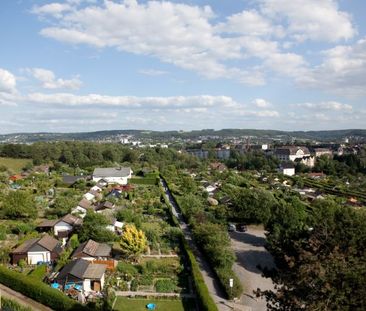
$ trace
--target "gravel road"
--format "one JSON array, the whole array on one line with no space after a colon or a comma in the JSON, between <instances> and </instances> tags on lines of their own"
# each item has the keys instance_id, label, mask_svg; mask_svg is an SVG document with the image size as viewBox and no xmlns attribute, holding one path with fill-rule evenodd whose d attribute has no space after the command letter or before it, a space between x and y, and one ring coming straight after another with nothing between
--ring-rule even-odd
<instances>
[{"instance_id":1,"label":"gravel road","mask_svg":"<svg viewBox=\"0 0 366 311\"><path fill-rule=\"evenodd\" d=\"M273 266L273 259L269 252L265 248L265 236L263 228L256 226L248 226L248 230L245 232L231 232L230 235L233 249L237 257L237 260L233 267L234 272L239 276L244 288L244 293L241 298L241 303L251 308L247 309L254 311L267 311L265 299L257 299L253 293L258 287L262 290L273 290L274 288L272 281L268 278L264 278L257 266L272 268Z\"/></svg>"}]
</instances>

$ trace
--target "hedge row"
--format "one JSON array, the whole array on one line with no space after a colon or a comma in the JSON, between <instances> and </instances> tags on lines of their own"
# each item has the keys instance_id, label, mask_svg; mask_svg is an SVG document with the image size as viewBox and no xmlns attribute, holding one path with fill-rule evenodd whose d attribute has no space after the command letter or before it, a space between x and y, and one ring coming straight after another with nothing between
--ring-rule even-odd
<instances>
[{"instance_id":1,"label":"hedge row","mask_svg":"<svg viewBox=\"0 0 366 311\"><path fill-rule=\"evenodd\" d=\"M243 288L239 279L233 271L232 269L226 268L217 267L213 266L208 257L208 261L216 274L219 282L226 294L229 299L232 299L241 295L243 291ZM234 287L230 288L229 284L229 280L231 277L234 281ZM177 205L179 206L178 200L175 195L171 193L174 200ZM168 188L170 191L170 187L169 185L164 178L165 177L162 177L165 181ZM187 223L187 219L183 213L183 217ZM204 255L206 255L204 251L205 250L202 250Z\"/></svg>"},{"instance_id":2,"label":"hedge row","mask_svg":"<svg viewBox=\"0 0 366 311\"><path fill-rule=\"evenodd\" d=\"M32 311L34 310L29 307L27 307L20 304L14 300L9 299L4 297L1 297L1 305L2 311Z\"/></svg>"},{"instance_id":3,"label":"hedge row","mask_svg":"<svg viewBox=\"0 0 366 311\"><path fill-rule=\"evenodd\" d=\"M134 184L151 185L157 185L159 180L158 178L130 178L129 181L130 184Z\"/></svg>"},{"instance_id":4,"label":"hedge row","mask_svg":"<svg viewBox=\"0 0 366 311\"><path fill-rule=\"evenodd\" d=\"M191 268L193 279L199 302L200 306L200 310L207 311L219 311L211 296L210 295L207 287L202 276L199 266L193 253L191 249L184 238L182 236L182 245L188 259L189 264Z\"/></svg>"},{"instance_id":5,"label":"hedge row","mask_svg":"<svg viewBox=\"0 0 366 311\"><path fill-rule=\"evenodd\" d=\"M229 299L233 299L237 297L240 297L243 292L243 288L241 283L239 279L232 269L226 268L215 267L214 270L220 281L221 285L224 289ZM230 288L229 283L230 285L230 279L233 279L233 288Z\"/></svg>"},{"instance_id":6,"label":"hedge row","mask_svg":"<svg viewBox=\"0 0 366 311\"><path fill-rule=\"evenodd\" d=\"M53 289L49 286L39 281L32 277L27 276L14 271L12 271L3 266L0 266L0 282L6 286L31 298L55 310L78 310L85 311L90 309L84 306L69 298L61 292L57 290Z\"/></svg>"},{"instance_id":7,"label":"hedge row","mask_svg":"<svg viewBox=\"0 0 366 311\"><path fill-rule=\"evenodd\" d=\"M198 297L198 301L200 306L200 310L207 311L218 311L218 309L209 293L208 289L203 279L199 266L193 253L182 233L181 240L181 245L184 252L188 261L188 263L191 269L195 288ZM169 209L169 214L172 221L175 226L179 227L179 222L177 218L173 214L170 207ZM162 187L160 187L165 199L166 199L168 206L170 206L168 199ZM175 196L173 198L177 204ZM169 185L166 183L167 186L169 190ZM164 181L166 180L162 177Z\"/></svg>"}]
</instances>

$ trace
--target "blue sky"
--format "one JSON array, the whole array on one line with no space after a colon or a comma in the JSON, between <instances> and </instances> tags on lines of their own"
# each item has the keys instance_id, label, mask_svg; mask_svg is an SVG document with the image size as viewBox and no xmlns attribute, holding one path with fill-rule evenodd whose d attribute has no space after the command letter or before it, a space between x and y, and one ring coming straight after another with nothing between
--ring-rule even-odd
<instances>
[{"instance_id":1,"label":"blue sky","mask_svg":"<svg viewBox=\"0 0 366 311\"><path fill-rule=\"evenodd\" d=\"M115 129L189 130L207 128L245 128L295 130L313 130L355 128L366 128L366 22L364 17L366 2L362 0L285 0L145 1L127 0L123 1L71 0L62 1L2 0L0 6L0 132L60 131L64 132Z\"/></svg>"}]
</instances>

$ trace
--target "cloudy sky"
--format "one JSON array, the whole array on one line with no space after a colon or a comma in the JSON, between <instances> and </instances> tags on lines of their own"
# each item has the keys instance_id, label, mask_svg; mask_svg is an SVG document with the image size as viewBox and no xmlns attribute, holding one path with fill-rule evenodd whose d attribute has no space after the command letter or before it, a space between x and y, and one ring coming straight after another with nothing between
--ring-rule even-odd
<instances>
[{"instance_id":1,"label":"cloudy sky","mask_svg":"<svg viewBox=\"0 0 366 311\"><path fill-rule=\"evenodd\" d=\"M169 1L115 0L68 0L62 1L0 0L0 133L46 131L59 131L63 132L114 129L188 130L207 128L243 128L299 130L366 128L366 0L173 0Z\"/></svg>"}]
</instances>

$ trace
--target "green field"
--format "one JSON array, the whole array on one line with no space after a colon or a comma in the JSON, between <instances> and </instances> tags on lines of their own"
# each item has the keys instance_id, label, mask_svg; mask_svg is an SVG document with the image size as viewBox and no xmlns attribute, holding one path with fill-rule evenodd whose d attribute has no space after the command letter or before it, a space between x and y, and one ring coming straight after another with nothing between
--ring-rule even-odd
<instances>
[{"instance_id":1,"label":"green field","mask_svg":"<svg viewBox=\"0 0 366 311\"><path fill-rule=\"evenodd\" d=\"M146 305L149 303L156 303L156 311L191 311L196 310L194 306L194 302L191 298L184 301L180 300L167 300L159 299L161 300L147 299L130 298L122 297L117 297L117 300L114 306L114 310L121 311L128 311L132 310L137 311L147 311Z\"/></svg>"},{"instance_id":2,"label":"green field","mask_svg":"<svg viewBox=\"0 0 366 311\"><path fill-rule=\"evenodd\" d=\"M32 161L28 159L22 159L8 158L0 157L0 166L3 165L5 166L13 172L16 173L20 173L22 169L23 168L25 167L27 163L31 163Z\"/></svg>"}]
</instances>

